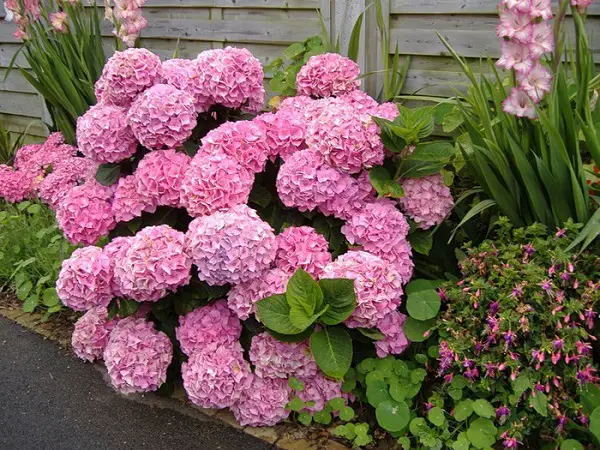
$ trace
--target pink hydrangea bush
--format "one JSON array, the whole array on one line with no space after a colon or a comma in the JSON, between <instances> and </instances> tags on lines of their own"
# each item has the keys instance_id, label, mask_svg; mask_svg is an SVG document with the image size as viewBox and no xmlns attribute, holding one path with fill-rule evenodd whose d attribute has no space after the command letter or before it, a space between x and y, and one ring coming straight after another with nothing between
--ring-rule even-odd
<instances>
[{"instance_id":1,"label":"pink hydrangea bush","mask_svg":"<svg viewBox=\"0 0 600 450\"><path fill-rule=\"evenodd\" d=\"M102 358L105 349L111 332L117 324L117 319L108 320L108 310L104 307L93 307L77 320L75 324L71 342L72 347L76 355L81 359L91 362Z\"/></svg>"},{"instance_id":2,"label":"pink hydrangea bush","mask_svg":"<svg viewBox=\"0 0 600 450\"><path fill-rule=\"evenodd\" d=\"M172 344L167 335L162 332L155 330L153 324L142 318L129 317L120 321L111 332L109 339L103 354L103 358L113 387L120 392L125 394L156 391L166 380L167 370L171 362L173 354Z\"/></svg>"},{"instance_id":3,"label":"pink hydrangea bush","mask_svg":"<svg viewBox=\"0 0 600 450\"><path fill-rule=\"evenodd\" d=\"M449 188L445 184L441 175L437 174L421 178L412 178L403 180L401 184L404 191L404 195L399 201L404 211L423 229L428 229L442 223L452 210L454 206L454 201Z\"/></svg>"},{"instance_id":4,"label":"pink hydrangea bush","mask_svg":"<svg viewBox=\"0 0 600 450\"><path fill-rule=\"evenodd\" d=\"M289 227L279 234L276 239L277 251L275 259L275 265L286 272L292 274L299 268L304 270L315 277L319 277L323 271L324 267L331 262L332 257L328 250L329 245L326 239L312 228L307 226L300 227Z\"/></svg>"},{"instance_id":5,"label":"pink hydrangea bush","mask_svg":"<svg viewBox=\"0 0 600 450\"><path fill-rule=\"evenodd\" d=\"M304 95L317 98L322 97L338 96L347 93L356 89L360 86L360 81L358 78L360 70L357 64L350 59L334 53L326 53L321 55L312 56L299 72L296 79L296 86L299 95Z\"/></svg>"},{"instance_id":6,"label":"pink hydrangea bush","mask_svg":"<svg viewBox=\"0 0 600 450\"><path fill-rule=\"evenodd\" d=\"M184 153L173 150L158 151L151 152L144 156L140 162L135 172L136 187L138 192L147 203L162 206L168 206L176 208L181 206L180 199L184 177L190 165L191 158Z\"/></svg>"},{"instance_id":7,"label":"pink hydrangea bush","mask_svg":"<svg viewBox=\"0 0 600 450\"><path fill-rule=\"evenodd\" d=\"M253 337L249 353L250 360L255 368L255 373L262 378L281 378L286 379L292 376L299 378L310 378L316 376L318 372L318 368L313 358L309 347L306 342L298 343L292 343L282 342L271 336L268 332L264 332Z\"/></svg>"},{"instance_id":8,"label":"pink hydrangea bush","mask_svg":"<svg viewBox=\"0 0 600 450\"><path fill-rule=\"evenodd\" d=\"M291 391L286 380L277 378L262 378L253 374L250 384L251 387L242 391L239 399L232 405L231 409L236 419L241 426L273 426L285 419L289 416L290 412L286 407L291 395Z\"/></svg>"}]
</instances>

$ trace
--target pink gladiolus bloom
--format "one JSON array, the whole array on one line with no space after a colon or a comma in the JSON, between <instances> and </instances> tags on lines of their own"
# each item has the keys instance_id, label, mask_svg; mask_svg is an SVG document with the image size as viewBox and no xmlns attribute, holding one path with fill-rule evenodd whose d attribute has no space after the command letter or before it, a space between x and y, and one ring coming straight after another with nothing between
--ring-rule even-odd
<instances>
[{"instance_id":1,"label":"pink gladiolus bloom","mask_svg":"<svg viewBox=\"0 0 600 450\"><path fill-rule=\"evenodd\" d=\"M68 18L66 13L62 12L56 12L58 13L53 13L49 16L52 27L59 33L66 33L67 29L66 23Z\"/></svg>"},{"instance_id":2,"label":"pink gladiolus bloom","mask_svg":"<svg viewBox=\"0 0 600 450\"><path fill-rule=\"evenodd\" d=\"M533 27L530 16L526 13L524 13L514 10L503 10L500 15L500 23L497 28L497 36L503 38L508 38L515 39L523 44L527 44L531 41L533 33Z\"/></svg>"},{"instance_id":3,"label":"pink gladiolus bloom","mask_svg":"<svg viewBox=\"0 0 600 450\"><path fill-rule=\"evenodd\" d=\"M532 101L525 90L518 88L513 88L509 96L503 101L503 111L518 117L526 117L532 119L538 118Z\"/></svg>"},{"instance_id":4,"label":"pink gladiolus bloom","mask_svg":"<svg viewBox=\"0 0 600 450\"><path fill-rule=\"evenodd\" d=\"M506 69L514 69L519 72L527 72L531 70L534 62L531 53L530 47L515 41L509 41L505 40L501 42L501 56L496 63L497 66Z\"/></svg>"},{"instance_id":5,"label":"pink gladiolus bloom","mask_svg":"<svg viewBox=\"0 0 600 450\"><path fill-rule=\"evenodd\" d=\"M553 32L551 24L548 22L541 22L541 23L533 25L532 36L529 45L531 57L538 60L543 54L553 51L555 45Z\"/></svg>"}]
</instances>

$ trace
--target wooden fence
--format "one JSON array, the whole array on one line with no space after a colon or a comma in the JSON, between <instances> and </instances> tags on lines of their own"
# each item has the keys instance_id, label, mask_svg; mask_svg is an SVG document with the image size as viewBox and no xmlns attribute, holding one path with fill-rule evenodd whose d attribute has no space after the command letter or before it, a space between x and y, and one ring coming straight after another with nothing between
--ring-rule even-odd
<instances>
[{"instance_id":1,"label":"wooden fence","mask_svg":"<svg viewBox=\"0 0 600 450\"><path fill-rule=\"evenodd\" d=\"M264 63L278 56L287 45L318 33L320 29L318 9L334 37L340 35L342 43L347 42L352 21L374 0L148 0L143 10L150 26L142 32L142 44L166 59L172 56L179 38L179 52L182 57L193 57L203 50L231 45L246 47ZM390 51L393 51L397 42L402 55L411 55L412 61L404 93L437 96L453 95L452 87L459 87L463 77L437 37L435 31L443 35L459 53L477 64L479 57L498 57L499 44L494 32L497 21L496 0L383 0L385 17L390 29ZM16 70L10 73L6 81L2 82L7 66L19 47L19 43L11 36L16 25L0 21L0 120L12 129L22 129L32 122L29 132L34 136L42 136L47 132L41 120L44 115L43 101ZM360 63L365 71L380 69L378 37L375 21L375 8L368 7L363 31ZM594 31L591 44L596 50L596 60L600 62L600 6L597 2L590 11L589 30ZM107 53L112 51L111 27L107 23L104 29ZM375 81L369 80L366 84L370 91L376 90ZM17 65L27 68L25 61L18 56ZM0 18L4 15L0 1Z\"/></svg>"}]
</instances>

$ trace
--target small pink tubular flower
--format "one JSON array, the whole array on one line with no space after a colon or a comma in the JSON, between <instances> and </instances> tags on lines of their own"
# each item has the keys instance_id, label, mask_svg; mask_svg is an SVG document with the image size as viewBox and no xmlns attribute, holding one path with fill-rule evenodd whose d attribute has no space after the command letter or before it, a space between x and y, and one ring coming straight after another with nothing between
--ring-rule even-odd
<instances>
[{"instance_id":1,"label":"small pink tubular flower","mask_svg":"<svg viewBox=\"0 0 600 450\"><path fill-rule=\"evenodd\" d=\"M404 191L404 195L399 201L403 211L417 223L421 229L428 229L434 226L441 224L450 213L455 205L450 190L444 183L443 177L439 174L435 174L421 178L412 178L406 179L401 182Z\"/></svg>"},{"instance_id":2,"label":"small pink tubular flower","mask_svg":"<svg viewBox=\"0 0 600 450\"><path fill-rule=\"evenodd\" d=\"M290 413L285 407L289 400L291 392L286 380L280 379L264 379L254 375L251 378L251 387L242 391L239 400L232 405L231 409L236 419L241 426L251 426L255 427L264 426L273 426L288 417Z\"/></svg>"},{"instance_id":3,"label":"small pink tubular flower","mask_svg":"<svg viewBox=\"0 0 600 450\"><path fill-rule=\"evenodd\" d=\"M257 173L264 170L269 153L269 147L267 140L266 131L264 127L250 121L240 121L236 122L226 122L217 128L209 132L202 140L202 146L198 152L207 154L222 153L234 158L241 165L251 171Z\"/></svg>"},{"instance_id":4,"label":"small pink tubular flower","mask_svg":"<svg viewBox=\"0 0 600 450\"><path fill-rule=\"evenodd\" d=\"M99 238L108 234L116 225L111 203L113 194L110 188L101 185L94 180L91 180L82 185L71 188L60 202L56 212L58 224L68 240L75 244L94 244Z\"/></svg>"},{"instance_id":5,"label":"small pink tubular flower","mask_svg":"<svg viewBox=\"0 0 600 450\"><path fill-rule=\"evenodd\" d=\"M80 151L86 156L100 163L112 163L119 162L132 156L137 150L138 143L127 121L126 109L115 106L101 103L93 106L82 116L77 120L77 140Z\"/></svg>"},{"instance_id":6,"label":"small pink tubular flower","mask_svg":"<svg viewBox=\"0 0 600 450\"><path fill-rule=\"evenodd\" d=\"M63 304L76 311L85 311L95 307L107 307L112 298L110 263L109 257L103 253L102 248L91 246L78 249L73 252L70 258L63 261L61 270L56 285L57 294Z\"/></svg>"},{"instance_id":7,"label":"small pink tubular flower","mask_svg":"<svg viewBox=\"0 0 600 450\"><path fill-rule=\"evenodd\" d=\"M324 203L319 206L319 211L328 216L332 216L344 220L348 220L356 214L360 214L367 204L376 201L375 193L368 177L368 171L363 171L357 179L347 174L342 174L339 184L341 192Z\"/></svg>"},{"instance_id":8,"label":"small pink tubular flower","mask_svg":"<svg viewBox=\"0 0 600 450\"><path fill-rule=\"evenodd\" d=\"M269 155L272 161L279 155L284 161L293 153L306 147L305 142L306 132L304 122L301 118L297 118L292 115L281 114L265 113L255 118L253 122L263 126L265 130L267 143L269 150Z\"/></svg>"},{"instance_id":9,"label":"small pink tubular flower","mask_svg":"<svg viewBox=\"0 0 600 450\"><path fill-rule=\"evenodd\" d=\"M324 268L323 278L346 278L353 279L357 301L357 307L346 322L346 325L352 328L359 327L371 328L376 326L379 320L383 319L389 312L393 311L399 306L402 293L402 279L398 273L391 264L378 257L363 251L349 251Z\"/></svg>"},{"instance_id":10,"label":"small pink tubular flower","mask_svg":"<svg viewBox=\"0 0 600 450\"><path fill-rule=\"evenodd\" d=\"M66 195L70 189L81 183L84 183L94 178L97 168L97 163L88 158L74 157L69 157L54 165L51 173L48 174L40 184L38 190L38 195L40 199L49 205L52 209L56 209L61 201Z\"/></svg>"},{"instance_id":11,"label":"small pink tubular flower","mask_svg":"<svg viewBox=\"0 0 600 450\"><path fill-rule=\"evenodd\" d=\"M211 214L218 211L226 210L240 204L247 204L254 181L254 175L230 156L220 153L210 154L198 153L194 158L183 179L180 195L181 205L186 208L189 214L194 217Z\"/></svg>"},{"instance_id":12,"label":"small pink tubular flower","mask_svg":"<svg viewBox=\"0 0 600 450\"><path fill-rule=\"evenodd\" d=\"M368 169L374 166L383 164L384 156L384 149L379 133L379 128L370 116L356 111L351 105L335 102L326 107L319 117L309 125L306 142L309 149L322 154L327 164L347 173L359 173L363 168Z\"/></svg>"},{"instance_id":13,"label":"small pink tubular flower","mask_svg":"<svg viewBox=\"0 0 600 450\"><path fill-rule=\"evenodd\" d=\"M96 84L96 97L116 105L129 106L139 94L161 80L162 76L162 65L159 57L146 49L140 48L132 48L122 52L118 51L109 59L104 67L101 79L105 80Z\"/></svg>"},{"instance_id":14,"label":"small pink tubular flower","mask_svg":"<svg viewBox=\"0 0 600 450\"><path fill-rule=\"evenodd\" d=\"M403 330L403 326L407 316L397 311L392 311L383 318L377 325L380 331L384 334L385 338L375 342L375 346L378 357L383 358L390 354L397 355L403 353L410 344Z\"/></svg>"},{"instance_id":15,"label":"small pink tubular flower","mask_svg":"<svg viewBox=\"0 0 600 450\"><path fill-rule=\"evenodd\" d=\"M153 324L141 318L129 317L120 321L112 331L108 342L104 351L103 356L113 387L122 393L148 392L155 391L166 381L167 369L171 362L173 353L172 344L167 335L154 329Z\"/></svg>"},{"instance_id":16,"label":"small pink tubular flower","mask_svg":"<svg viewBox=\"0 0 600 450\"><path fill-rule=\"evenodd\" d=\"M525 90L521 88L513 88L510 94L503 102L503 111L518 117L526 117L532 119L537 118L537 113L533 102Z\"/></svg>"},{"instance_id":17,"label":"small pink tubular flower","mask_svg":"<svg viewBox=\"0 0 600 450\"><path fill-rule=\"evenodd\" d=\"M319 277L322 272L324 267L331 262L332 258L328 250L328 243L326 239L312 228L307 226L299 227L288 227L276 237L277 249L275 261L275 265L286 272L293 274L299 267L315 277Z\"/></svg>"},{"instance_id":18,"label":"small pink tubular flower","mask_svg":"<svg viewBox=\"0 0 600 450\"><path fill-rule=\"evenodd\" d=\"M136 178L133 174L119 179L117 184L112 205L114 215L116 222L127 222L137 217L141 217L144 211L152 213L156 211L156 204L152 202L147 202L139 193L136 187L137 185Z\"/></svg>"},{"instance_id":19,"label":"small pink tubular flower","mask_svg":"<svg viewBox=\"0 0 600 450\"><path fill-rule=\"evenodd\" d=\"M227 345L219 345L213 344L203 351L198 351L192 354L188 360L182 364L182 375L184 387L192 403L203 408L224 408L233 406L241 397L244 390L251 388L253 377L248 364L243 357L243 350L238 341Z\"/></svg>"},{"instance_id":20,"label":"small pink tubular flower","mask_svg":"<svg viewBox=\"0 0 600 450\"><path fill-rule=\"evenodd\" d=\"M211 305L197 308L184 316L179 316L179 325L176 329L176 336L182 350L186 355L190 356L197 351L205 350L210 344L223 345L228 345L238 341L241 334L242 328L241 324L237 316L228 308L225 300L220 300Z\"/></svg>"},{"instance_id":21,"label":"small pink tubular flower","mask_svg":"<svg viewBox=\"0 0 600 450\"><path fill-rule=\"evenodd\" d=\"M165 296L170 291L174 291L179 287L189 283L191 276L191 259L184 244L184 234L166 225L147 227L136 234L126 251L115 261L114 270L114 280L120 292L125 296L139 302L147 301L154 302Z\"/></svg>"},{"instance_id":22,"label":"small pink tubular flower","mask_svg":"<svg viewBox=\"0 0 600 450\"><path fill-rule=\"evenodd\" d=\"M174 150L163 150L149 153L142 158L134 174L136 179L138 193L149 203L154 203L160 206L180 207L180 194L185 174L189 167L191 160L189 156L182 152L178 152Z\"/></svg>"},{"instance_id":23,"label":"small pink tubular flower","mask_svg":"<svg viewBox=\"0 0 600 450\"><path fill-rule=\"evenodd\" d=\"M292 154L280 168L277 178L276 185L280 199L287 207L295 207L302 211L310 211L338 195L343 191L340 181L342 177L341 173L324 164L323 158L316 152L309 150L303 150Z\"/></svg>"},{"instance_id":24,"label":"small pink tubular flower","mask_svg":"<svg viewBox=\"0 0 600 450\"><path fill-rule=\"evenodd\" d=\"M242 320L248 319L251 314L254 314L257 320L261 320L257 317L256 302L272 295L285 293L289 279L293 275L280 269L276 268L274 269L268 269L256 277L244 282L234 285L228 293L227 297L228 307Z\"/></svg>"},{"instance_id":25,"label":"small pink tubular flower","mask_svg":"<svg viewBox=\"0 0 600 450\"><path fill-rule=\"evenodd\" d=\"M303 391L297 392L297 396L302 400L306 402L312 401L316 403L312 406L304 409L314 412L323 410L327 402L332 399L345 396L341 390L342 382L330 379L325 376L319 371L315 376L300 379L305 383L305 388Z\"/></svg>"},{"instance_id":26,"label":"small pink tubular flower","mask_svg":"<svg viewBox=\"0 0 600 450\"><path fill-rule=\"evenodd\" d=\"M166 84L157 84L138 96L131 106L127 116L128 122L135 136L143 146L152 150L171 149L183 145L190 137L197 124L197 114L193 97L188 93Z\"/></svg>"},{"instance_id":27,"label":"small pink tubular flower","mask_svg":"<svg viewBox=\"0 0 600 450\"><path fill-rule=\"evenodd\" d=\"M296 80L296 86L299 95L305 95L313 97L323 97L338 96L347 93L356 89L360 86L360 81L358 78L360 70L357 64L350 59L334 53L323 54L312 56L301 69L298 74Z\"/></svg>"},{"instance_id":28,"label":"small pink tubular flower","mask_svg":"<svg viewBox=\"0 0 600 450\"><path fill-rule=\"evenodd\" d=\"M117 237L110 241L103 249L104 254L108 256L110 260L111 288L114 297L124 297L124 294L120 290L118 285L115 281L114 274L115 264L122 259L134 240L134 237L130 236L128 237Z\"/></svg>"},{"instance_id":29,"label":"small pink tubular flower","mask_svg":"<svg viewBox=\"0 0 600 450\"><path fill-rule=\"evenodd\" d=\"M86 312L83 316L78 319L74 326L71 342L75 354L81 359L92 362L97 359L101 359L109 338L111 332L117 324L118 319L108 320L108 310L104 307L94 307Z\"/></svg>"},{"instance_id":30,"label":"small pink tubular flower","mask_svg":"<svg viewBox=\"0 0 600 450\"><path fill-rule=\"evenodd\" d=\"M286 379L291 376L302 378L309 378L317 375L318 369L307 343L288 343L280 341L271 336L267 331L253 337L249 354L250 360L255 367L255 373L262 378L282 378Z\"/></svg>"},{"instance_id":31,"label":"small pink tubular flower","mask_svg":"<svg viewBox=\"0 0 600 450\"><path fill-rule=\"evenodd\" d=\"M236 109L254 113L262 109L264 102L265 92L263 84L264 74L261 63L245 48L227 47L223 49L208 50L201 53L197 56L198 71L200 79L200 84L203 95L199 97L203 103L209 106L214 105L221 105L227 108Z\"/></svg>"},{"instance_id":32,"label":"small pink tubular flower","mask_svg":"<svg viewBox=\"0 0 600 450\"><path fill-rule=\"evenodd\" d=\"M198 269L199 279L212 285L237 284L259 276L264 270L268 268L274 259L276 251L275 237L269 224L260 219L256 212L245 205L239 205L227 211L215 213L211 215L197 218L190 223L186 238L186 243L194 262Z\"/></svg>"}]
</instances>

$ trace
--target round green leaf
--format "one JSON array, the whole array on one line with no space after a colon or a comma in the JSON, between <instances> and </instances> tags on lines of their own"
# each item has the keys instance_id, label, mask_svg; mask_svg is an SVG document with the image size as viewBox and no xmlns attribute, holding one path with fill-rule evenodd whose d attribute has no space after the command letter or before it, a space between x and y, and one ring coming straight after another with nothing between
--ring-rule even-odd
<instances>
[{"instance_id":1,"label":"round green leaf","mask_svg":"<svg viewBox=\"0 0 600 450\"><path fill-rule=\"evenodd\" d=\"M339 414L339 418L344 421L349 421L353 419L355 415L355 412L353 408L346 406L340 410Z\"/></svg>"},{"instance_id":2,"label":"round green leaf","mask_svg":"<svg viewBox=\"0 0 600 450\"><path fill-rule=\"evenodd\" d=\"M343 408L345 407L345 400L339 396L328 401L328 405L331 406L332 410L335 411L339 411Z\"/></svg>"},{"instance_id":3,"label":"round green leaf","mask_svg":"<svg viewBox=\"0 0 600 450\"><path fill-rule=\"evenodd\" d=\"M380 380L375 380L367 384L366 395L369 402L373 407L377 407L381 403L390 399L389 387L386 381Z\"/></svg>"},{"instance_id":4,"label":"round green leaf","mask_svg":"<svg viewBox=\"0 0 600 450\"><path fill-rule=\"evenodd\" d=\"M435 319L424 321L417 320L412 317L408 317L405 322L403 329L407 338L413 342L422 342L426 340L428 336L423 335L435 325Z\"/></svg>"},{"instance_id":5,"label":"round green leaf","mask_svg":"<svg viewBox=\"0 0 600 450\"><path fill-rule=\"evenodd\" d=\"M433 424L439 427L443 425L445 420L444 413L442 409L438 407L432 407L428 412L428 420Z\"/></svg>"},{"instance_id":6,"label":"round green leaf","mask_svg":"<svg viewBox=\"0 0 600 450\"><path fill-rule=\"evenodd\" d=\"M448 393L453 400L457 401L461 399L463 395L463 391L460 389L449 389Z\"/></svg>"},{"instance_id":7,"label":"round green leaf","mask_svg":"<svg viewBox=\"0 0 600 450\"><path fill-rule=\"evenodd\" d=\"M330 413L325 411L320 411L315 413L313 417L314 421L320 424L327 425L331 422L332 418Z\"/></svg>"},{"instance_id":8,"label":"round green leaf","mask_svg":"<svg viewBox=\"0 0 600 450\"><path fill-rule=\"evenodd\" d=\"M407 310L410 316L417 320L423 321L433 319L439 312L441 305L441 300L437 291L433 290L422 290L424 291L413 292L412 294L408 294L407 301Z\"/></svg>"},{"instance_id":9,"label":"round green leaf","mask_svg":"<svg viewBox=\"0 0 600 450\"><path fill-rule=\"evenodd\" d=\"M27 299L33 287L33 285L31 281L28 280L24 282L17 288L17 296L20 300L24 300Z\"/></svg>"},{"instance_id":10,"label":"round green leaf","mask_svg":"<svg viewBox=\"0 0 600 450\"><path fill-rule=\"evenodd\" d=\"M495 410L491 403L484 399L479 399L474 401L472 405L474 411L478 416L486 418L491 418L495 417Z\"/></svg>"},{"instance_id":11,"label":"round green leaf","mask_svg":"<svg viewBox=\"0 0 600 450\"><path fill-rule=\"evenodd\" d=\"M584 448L582 444L577 441L573 439L567 439L561 443L560 450L583 450Z\"/></svg>"},{"instance_id":12,"label":"round green leaf","mask_svg":"<svg viewBox=\"0 0 600 450\"><path fill-rule=\"evenodd\" d=\"M412 383L415 384L419 383L425 380L427 374L426 370L421 368L416 368L418 369L413 369L410 373L410 378Z\"/></svg>"},{"instance_id":13,"label":"round green leaf","mask_svg":"<svg viewBox=\"0 0 600 450\"><path fill-rule=\"evenodd\" d=\"M306 412L300 412L298 416L298 421L302 424L306 426L310 425L312 421L312 416L310 413Z\"/></svg>"},{"instance_id":14,"label":"round green leaf","mask_svg":"<svg viewBox=\"0 0 600 450\"><path fill-rule=\"evenodd\" d=\"M305 387L305 383L298 379L294 377L290 377L288 381L288 386L292 389L298 391L303 391Z\"/></svg>"},{"instance_id":15,"label":"round green leaf","mask_svg":"<svg viewBox=\"0 0 600 450\"><path fill-rule=\"evenodd\" d=\"M408 405L404 402L397 402L393 400L388 400L379 404L376 409L376 415L379 425L386 430L390 432L397 432L403 430L408 425L410 418L410 413Z\"/></svg>"},{"instance_id":16,"label":"round green leaf","mask_svg":"<svg viewBox=\"0 0 600 450\"><path fill-rule=\"evenodd\" d=\"M23 306L23 311L27 313L29 313L33 312L38 305L39 303L39 299L37 295L31 295L24 301Z\"/></svg>"},{"instance_id":17,"label":"round green leaf","mask_svg":"<svg viewBox=\"0 0 600 450\"><path fill-rule=\"evenodd\" d=\"M455 450L468 450L470 447L470 441L469 441L466 433L464 432L460 432L456 440L452 445L452 449Z\"/></svg>"},{"instance_id":18,"label":"round green leaf","mask_svg":"<svg viewBox=\"0 0 600 450\"><path fill-rule=\"evenodd\" d=\"M473 400L467 399L462 401L457 404L454 410L454 416L457 421L463 421L469 418L473 412Z\"/></svg>"},{"instance_id":19,"label":"round green leaf","mask_svg":"<svg viewBox=\"0 0 600 450\"><path fill-rule=\"evenodd\" d=\"M479 449L483 449L492 446L496 441L497 430L492 421L484 418L479 418L473 421L467 430L467 437L473 446Z\"/></svg>"},{"instance_id":20,"label":"round green leaf","mask_svg":"<svg viewBox=\"0 0 600 450\"><path fill-rule=\"evenodd\" d=\"M582 387L581 394L581 402L583 406L583 410L584 414L589 414L596 408L600 405L600 387L592 383L588 383Z\"/></svg>"},{"instance_id":21,"label":"round green leaf","mask_svg":"<svg viewBox=\"0 0 600 450\"><path fill-rule=\"evenodd\" d=\"M389 393L392 398L397 401L402 401L406 399L408 395L408 390L405 382L392 382L389 389Z\"/></svg>"},{"instance_id":22,"label":"round green leaf","mask_svg":"<svg viewBox=\"0 0 600 450\"><path fill-rule=\"evenodd\" d=\"M321 370L327 375L334 378L342 379L350 367L353 353L351 337L344 328L332 327L327 327L315 333L310 337L310 348L316 363Z\"/></svg>"},{"instance_id":23,"label":"round green leaf","mask_svg":"<svg viewBox=\"0 0 600 450\"><path fill-rule=\"evenodd\" d=\"M424 418L418 417L413 419L410 423L409 428L410 433L415 436L418 437L422 435L430 430Z\"/></svg>"},{"instance_id":24,"label":"round green leaf","mask_svg":"<svg viewBox=\"0 0 600 450\"><path fill-rule=\"evenodd\" d=\"M287 409L291 411L299 411L301 410L305 407L305 403L299 398L297 397L293 397L286 405L286 409Z\"/></svg>"}]
</instances>

